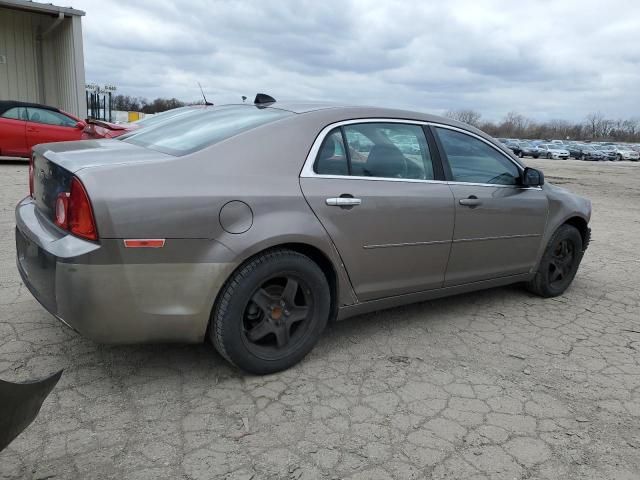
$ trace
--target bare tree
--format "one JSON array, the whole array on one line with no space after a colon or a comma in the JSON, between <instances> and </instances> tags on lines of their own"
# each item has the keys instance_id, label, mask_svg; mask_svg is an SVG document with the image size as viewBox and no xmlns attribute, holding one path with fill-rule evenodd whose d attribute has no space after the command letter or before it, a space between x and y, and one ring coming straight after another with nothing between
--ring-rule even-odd
<instances>
[{"instance_id":1,"label":"bare tree","mask_svg":"<svg viewBox=\"0 0 640 480\"><path fill-rule=\"evenodd\" d=\"M604 120L604 115L600 112L591 112L586 117L586 122L592 139L596 139L596 138L601 136L602 132L602 128Z\"/></svg>"},{"instance_id":2,"label":"bare tree","mask_svg":"<svg viewBox=\"0 0 640 480\"><path fill-rule=\"evenodd\" d=\"M467 109L463 109L461 110L450 110L445 113L446 117L465 123L472 126L478 127L480 123L481 114L473 110Z\"/></svg>"}]
</instances>

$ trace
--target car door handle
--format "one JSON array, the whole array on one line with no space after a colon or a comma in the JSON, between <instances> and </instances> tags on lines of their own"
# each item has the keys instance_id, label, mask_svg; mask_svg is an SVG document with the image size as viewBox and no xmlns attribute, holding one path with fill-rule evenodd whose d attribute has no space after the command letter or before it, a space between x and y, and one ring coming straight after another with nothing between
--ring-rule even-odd
<instances>
[{"instance_id":1,"label":"car door handle","mask_svg":"<svg viewBox=\"0 0 640 480\"><path fill-rule=\"evenodd\" d=\"M349 197L335 197L331 198L327 198L325 203L329 206L338 206L342 207L349 206L356 206L362 203L361 199L357 198Z\"/></svg>"},{"instance_id":2,"label":"car door handle","mask_svg":"<svg viewBox=\"0 0 640 480\"><path fill-rule=\"evenodd\" d=\"M471 207L472 208L479 206L483 202L476 197L472 195L467 198L459 200L459 204L465 206Z\"/></svg>"}]
</instances>

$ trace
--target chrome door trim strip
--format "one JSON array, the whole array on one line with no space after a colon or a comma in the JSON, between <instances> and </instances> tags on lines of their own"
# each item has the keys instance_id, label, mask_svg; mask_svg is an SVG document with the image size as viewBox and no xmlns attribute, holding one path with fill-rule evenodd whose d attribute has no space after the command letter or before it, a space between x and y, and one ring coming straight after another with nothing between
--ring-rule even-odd
<instances>
[{"instance_id":1,"label":"chrome door trim strip","mask_svg":"<svg viewBox=\"0 0 640 480\"><path fill-rule=\"evenodd\" d=\"M442 244L446 244L451 243L451 240L442 240L440 241L428 241L414 242L400 243L388 244L368 245L364 245L363 248L367 249L390 248L401 247L422 246L427 245Z\"/></svg>"},{"instance_id":2,"label":"chrome door trim strip","mask_svg":"<svg viewBox=\"0 0 640 480\"><path fill-rule=\"evenodd\" d=\"M490 237L468 238L458 239L454 239L452 243L457 243L479 241L498 240L503 239L526 238L540 237L543 235L537 234L518 234L516 235L511 235Z\"/></svg>"}]
</instances>

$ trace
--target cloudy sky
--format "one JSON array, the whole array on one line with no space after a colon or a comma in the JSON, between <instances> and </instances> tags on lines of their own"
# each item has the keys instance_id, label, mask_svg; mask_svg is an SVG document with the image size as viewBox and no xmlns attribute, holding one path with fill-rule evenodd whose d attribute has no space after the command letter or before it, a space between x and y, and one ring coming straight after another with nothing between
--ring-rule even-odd
<instances>
[{"instance_id":1,"label":"cloudy sky","mask_svg":"<svg viewBox=\"0 0 640 480\"><path fill-rule=\"evenodd\" d=\"M197 82L201 82L210 101L221 104L263 91L281 99L309 99L389 106L440 113L449 109L472 108L482 113L485 118L496 120L513 110L538 120L555 119L582 120L587 113L598 110L613 118L640 117L640 0L449 0L445 1L355 0L227 0L111 0L73 0L73 7L86 11L83 23L87 82L116 84L119 93L148 97L175 97L188 101L200 98Z\"/></svg>"}]
</instances>

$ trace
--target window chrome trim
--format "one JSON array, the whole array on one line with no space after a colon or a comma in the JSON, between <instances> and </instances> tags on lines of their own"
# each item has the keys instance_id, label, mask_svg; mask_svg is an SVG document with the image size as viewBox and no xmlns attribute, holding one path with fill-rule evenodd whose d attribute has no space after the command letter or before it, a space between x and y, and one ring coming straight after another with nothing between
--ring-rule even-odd
<instances>
[{"instance_id":1,"label":"window chrome trim","mask_svg":"<svg viewBox=\"0 0 640 480\"><path fill-rule=\"evenodd\" d=\"M517 185L510 185L479 183L439 180L412 179L406 178L378 177L318 174L314 170L314 164L323 141L333 129L348 125L366 123L396 123L421 126L430 126L449 129L468 135L483 142L502 155L517 167L518 171L522 174L524 170L522 166L486 139L472 132L457 127L431 122L390 118L363 118L359 119L344 120L332 123L323 128L316 138L308 154L300 174L300 178L315 178L382 181L414 183L423 183L457 185L479 186L503 188L511 188L527 190L541 190L541 187L525 187Z\"/></svg>"}]
</instances>

